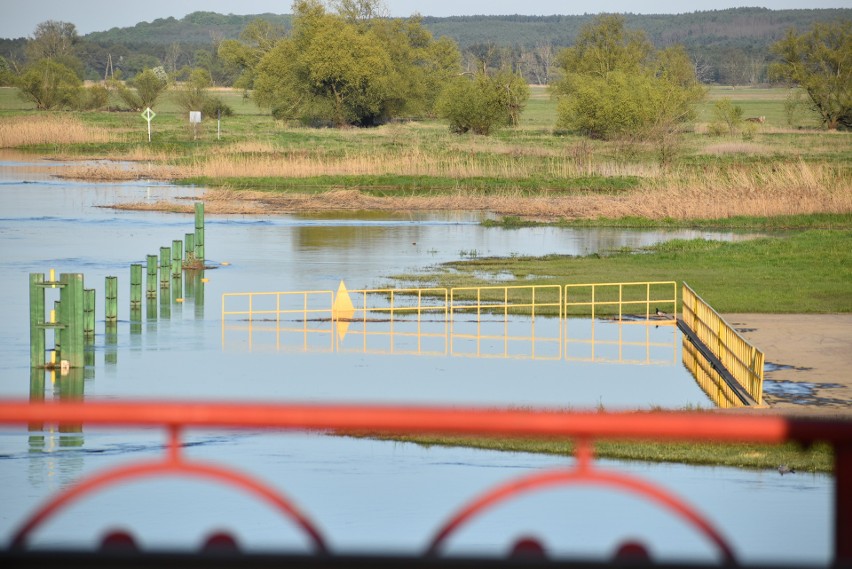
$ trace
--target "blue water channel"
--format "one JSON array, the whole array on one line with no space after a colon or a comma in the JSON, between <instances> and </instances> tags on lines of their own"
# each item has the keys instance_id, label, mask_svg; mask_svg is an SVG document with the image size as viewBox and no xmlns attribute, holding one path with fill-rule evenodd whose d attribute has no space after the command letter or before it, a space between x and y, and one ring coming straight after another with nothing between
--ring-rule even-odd
<instances>
[{"instance_id":1,"label":"blue water channel","mask_svg":"<svg viewBox=\"0 0 852 569\"><path fill-rule=\"evenodd\" d=\"M286 335L278 328L223 326L220 304L223 292L335 290L342 279L350 289L386 287L391 275L421 271L442 262L477 255L583 254L695 236L723 239L748 238L729 234L549 228L502 229L481 227L478 213L373 216L206 216L206 257L216 266L156 303L139 324L129 321L129 267L194 230L192 215L114 210L108 206L126 201L201 198L202 190L147 183L97 184L61 181L51 175L61 164L0 158L0 292L6 300L0 326L0 397L30 398L38 381L29 370L28 273L83 272L87 288L97 289L97 333L90 364L76 383L44 377L44 397L84 396L87 400L128 399L436 404L512 407L639 409L713 406L680 363L680 336L676 328L597 321L574 322L575 342L560 336L557 350L546 340L561 324L539 318L531 335L528 322L511 322L511 337L546 339L535 351L522 339L515 347L493 340L474 347L438 336L427 350L405 335L364 348L356 332L340 345L326 345L322 335ZM267 482L295 500L319 526L336 552L420 553L439 526L463 503L495 484L542 468L572 464L572 459L433 447L307 434L243 432L191 432L188 455L233 465ZM826 562L831 554L833 479L829 476L603 461L602 465L658 482L698 507L729 538L741 562ZM229 527L247 550L306 548L304 537L266 508L228 490L179 480L138 483L107 492L70 508L38 531L34 546L91 547L106 527L130 527L145 548L193 548L214 528ZM642 538L658 560L703 560L719 558L710 543L669 515L627 495L575 489L546 491L509 503L471 524L449 544L448 553L501 555L519 534L538 534L554 555L602 558L627 538ZM82 476L131 460L160 456L164 440L160 431L121 431L86 428L81 433L31 432L24 427L0 429L0 540L8 540L24 517L53 493ZM119 328L115 339L104 335L104 278L113 275L119 278Z\"/></svg>"}]
</instances>

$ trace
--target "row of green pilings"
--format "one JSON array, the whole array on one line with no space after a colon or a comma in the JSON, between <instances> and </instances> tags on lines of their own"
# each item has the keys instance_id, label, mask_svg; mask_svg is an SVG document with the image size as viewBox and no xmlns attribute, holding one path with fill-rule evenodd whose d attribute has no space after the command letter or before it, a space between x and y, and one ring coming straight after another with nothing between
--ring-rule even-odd
<instances>
[{"instance_id":1,"label":"row of green pilings","mask_svg":"<svg viewBox=\"0 0 852 569\"><path fill-rule=\"evenodd\" d=\"M69 368L80 368L86 365L86 345L93 345L95 336L95 290L84 288L84 276L79 273L62 273L57 280L52 269L49 277L39 273L30 273L30 322L31 368L43 368L48 366L46 359L46 329L54 330L54 360L59 355L60 361L51 361L49 365L60 365L66 361ZM169 276L178 279L182 277L184 265L188 268L202 268L204 264L204 204L199 202L195 204L195 233L186 234L185 250L187 255L184 260L184 241L174 240L171 247L161 247L159 261L159 288L170 288ZM107 337L115 337L118 315L118 288L117 277L107 276L105 284L105 320ZM141 320L142 294L142 264L131 264L130 304L132 321ZM148 255L146 297L149 301L149 318L152 299L157 297L157 255ZM59 289L59 299L48 317L46 313L46 292L48 288Z\"/></svg>"}]
</instances>

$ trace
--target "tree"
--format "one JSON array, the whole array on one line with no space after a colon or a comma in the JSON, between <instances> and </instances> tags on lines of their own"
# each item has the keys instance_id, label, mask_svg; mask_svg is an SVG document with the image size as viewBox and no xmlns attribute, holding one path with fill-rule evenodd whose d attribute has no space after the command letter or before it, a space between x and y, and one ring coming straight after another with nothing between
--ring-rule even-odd
<instances>
[{"instance_id":1,"label":"tree","mask_svg":"<svg viewBox=\"0 0 852 569\"><path fill-rule=\"evenodd\" d=\"M205 69L197 68L192 71L188 81L178 89L176 98L179 106L186 112L193 111L202 111L209 98L208 91L212 84L212 80L209 71Z\"/></svg>"},{"instance_id":2,"label":"tree","mask_svg":"<svg viewBox=\"0 0 852 569\"><path fill-rule=\"evenodd\" d=\"M234 59L241 56L253 78L255 100L261 107L270 109L276 118L302 121L309 124L370 126L382 123L394 117L431 114L436 95L447 79L459 71L458 52L448 40L435 41L418 19L402 20L373 17L382 10L378 2L367 0L337 3L340 14L329 13L319 0L296 0L293 5L293 29L290 35L279 40L250 68L252 52L233 44L228 47Z\"/></svg>"},{"instance_id":3,"label":"tree","mask_svg":"<svg viewBox=\"0 0 852 569\"><path fill-rule=\"evenodd\" d=\"M516 125L518 117L529 96L529 88L520 76L504 71L492 77L483 72L477 74L472 78L465 76L458 77L443 90L437 102L437 112L439 117L448 121L452 132L460 134L468 132L483 135L489 135L495 126Z\"/></svg>"},{"instance_id":4,"label":"tree","mask_svg":"<svg viewBox=\"0 0 852 569\"><path fill-rule=\"evenodd\" d=\"M79 40L75 25L68 22L49 20L37 25L32 38L27 45L27 54L30 61L34 62L44 59L51 59L55 60L65 58L73 55L73 47Z\"/></svg>"},{"instance_id":5,"label":"tree","mask_svg":"<svg viewBox=\"0 0 852 569\"><path fill-rule=\"evenodd\" d=\"M0 56L0 86L5 86L14 85L15 81L15 74L11 64L4 57Z\"/></svg>"},{"instance_id":6,"label":"tree","mask_svg":"<svg viewBox=\"0 0 852 569\"><path fill-rule=\"evenodd\" d=\"M130 83L136 90L136 98L126 99L126 93L119 91L120 96L131 106L138 110L146 108L153 108L157 100L168 85L166 78L163 73L159 73L154 70L149 68L144 70L133 79Z\"/></svg>"},{"instance_id":7,"label":"tree","mask_svg":"<svg viewBox=\"0 0 852 569\"><path fill-rule=\"evenodd\" d=\"M770 67L770 74L774 79L788 82L799 86L807 92L812 107L819 115L827 128L834 129L841 125L852 129L852 22L847 20L830 24L815 24L809 32L797 36L791 29L785 38L774 45L772 50L781 60Z\"/></svg>"},{"instance_id":8,"label":"tree","mask_svg":"<svg viewBox=\"0 0 852 569\"><path fill-rule=\"evenodd\" d=\"M713 113L716 120L727 128L730 135L735 135L737 128L743 123L743 108L738 105L734 105L729 98L724 98L715 102L713 109Z\"/></svg>"},{"instance_id":9,"label":"tree","mask_svg":"<svg viewBox=\"0 0 852 569\"><path fill-rule=\"evenodd\" d=\"M558 101L557 128L577 131L596 138L634 137L664 141L669 145L679 125L694 118L694 105L704 97L704 90L696 79L693 65L683 48L675 47L656 52L641 32L626 31L622 16L602 16L582 29L574 46L563 51L558 57L562 78L552 86Z\"/></svg>"},{"instance_id":10,"label":"tree","mask_svg":"<svg viewBox=\"0 0 852 569\"><path fill-rule=\"evenodd\" d=\"M162 66L144 70L126 84L118 79L107 80L108 87L115 91L124 103L132 110L142 110L146 108L153 108L160 96L169 85L168 75Z\"/></svg>"},{"instance_id":11,"label":"tree","mask_svg":"<svg viewBox=\"0 0 852 569\"><path fill-rule=\"evenodd\" d=\"M61 108L76 108L81 92L82 83L73 70L62 64L48 59L42 59L27 69L18 79L18 84L20 95L23 99L33 102L38 110L47 110Z\"/></svg>"},{"instance_id":12,"label":"tree","mask_svg":"<svg viewBox=\"0 0 852 569\"><path fill-rule=\"evenodd\" d=\"M220 43L218 49L218 55L228 70L240 74L233 86L249 89L254 88L254 73L261 59L274 48L277 42L284 37L284 29L264 20L256 19L250 22L240 35L241 40L225 40Z\"/></svg>"},{"instance_id":13,"label":"tree","mask_svg":"<svg viewBox=\"0 0 852 569\"><path fill-rule=\"evenodd\" d=\"M331 4L340 16L350 23L360 23L369 22L377 18L385 18L389 15L387 8L381 0L332 0Z\"/></svg>"}]
</instances>

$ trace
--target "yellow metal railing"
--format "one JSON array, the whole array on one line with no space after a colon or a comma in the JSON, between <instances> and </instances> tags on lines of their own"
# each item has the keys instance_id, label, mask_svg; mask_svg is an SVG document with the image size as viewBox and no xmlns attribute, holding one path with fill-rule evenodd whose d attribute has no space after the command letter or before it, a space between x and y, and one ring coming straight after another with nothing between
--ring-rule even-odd
<instances>
[{"instance_id":1,"label":"yellow metal railing","mask_svg":"<svg viewBox=\"0 0 852 569\"><path fill-rule=\"evenodd\" d=\"M713 366L699 351L686 335L683 335L682 344L682 354L683 364L692 375L698 385L702 390L718 407L723 409L743 407L746 405L739 397L734 389L724 380L719 372Z\"/></svg>"},{"instance_id":2,"label":"yellow metal railing","mask_svg":"<svg viewBox=\"0 0 852 569\"><path fill-rule=\"evenodd\" d=\"M550 312L549 315L562 317L562 285L521 285L519 286L499 286L457 287L450 289L450 313L452 317L458 312L475 312L479 317L483 312L490 313L498 313L502 312L505 317L511 314L529 313L533 319L538 314Z\"/></svg>"},{"instance_id":3,"label":"yellow metal railing","mask_svg":"<svg viewBox=\"0 0 852 569\"><path fill-rule=\"evenodd\" d=\"M282 335L301 335L305 351L316 348L308 346L308 338L320 333L328 336L329 340L333 340L331 333L332 307L334 295L333 291L289 291L285 292L250 292L224 293L222 297L222 346L226 343L226 322L240 316L239 321L248 323L239 326L248 331L248 346L251 351L255 333L274 333L276 341L276 349L281 347ZM296 326L288 325L282 326L282 321L300 321L302 325Z\"/></svg>"},{"instance_id":4,"label":"yellow metal railing","mask_svg":"<svg viewBox=\"0 0 852 569\"><path fill-rule=\"evenodd\" d=\"M674 322L677 305L677 283L673 281L658 281L654 282L633 282L582 284L565 284L565 306L564 315L590 314L592 318L599 316L617 317L620 321L626 316L642 317L646 320L660 316Z\"/></svg>"},{"instance_id":5,"label":"yellow metal railing","mask_svg":"<svg viewBox=\"0 0 852 569\"><path fill-rule=\"evenodd\" d=\"M280 321L283 316L301 315L302 319L306 320L320 316L327 319L331 318L334 295L333 291L320 291L257 292L224 293L222 297L222 318L223 322L230 316L241 316L250 321L259 319Z\"/></svg>"},{"instance_id":6,"label":"yellow metal railing","mask_svg":"<svg viewBox=\"0 0 852 569\"><path fill-rule=\"evenodd\" d=\"M764 354L745 340L707 303L696 294L685 282L682 294L682 317L684 324L692 330L700 341L705 345L731 375L749 394L759 404L763 404Z\"/></svg>"}]
</instances>

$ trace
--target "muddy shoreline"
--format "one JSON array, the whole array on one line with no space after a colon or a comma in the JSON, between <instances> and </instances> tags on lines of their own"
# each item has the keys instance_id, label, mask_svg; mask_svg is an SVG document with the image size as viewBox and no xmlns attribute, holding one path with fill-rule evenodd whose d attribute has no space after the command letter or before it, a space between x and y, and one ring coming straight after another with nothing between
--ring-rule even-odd
<instances>
[{"instance_id":1,"label":"muddy shoreline","mask_svg":"<svg viewBox=\"0 0 852 569\"><path fill-rule=\"evenodd\" d=\"M747 340L763 351L766 357L765 370L764 398L771 411L785 413L820 414L852 416L852 314L725 314L724 318Z\"/></svg>"}]
</instances>

